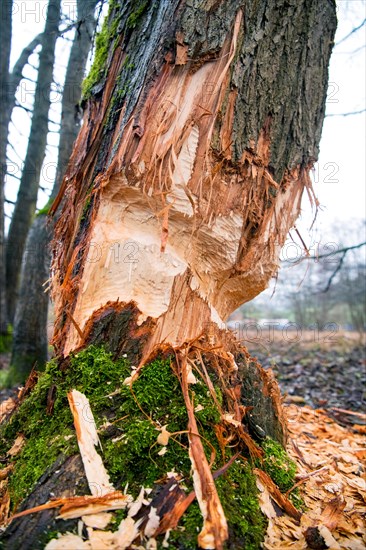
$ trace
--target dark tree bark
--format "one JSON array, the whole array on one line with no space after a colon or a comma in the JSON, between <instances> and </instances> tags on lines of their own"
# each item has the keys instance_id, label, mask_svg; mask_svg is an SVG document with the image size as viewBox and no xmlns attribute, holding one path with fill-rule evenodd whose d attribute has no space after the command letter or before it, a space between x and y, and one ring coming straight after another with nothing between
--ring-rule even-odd
<instances>
[{"instance_id":1,"label":"dark tree bark","mask_svg":"<svg viewBox=\"0 0 366 550\"><path fill-rule=\"evenodd\" d=\"M112 2L109 17L99 37L95 63L85 85L86 113L63 184L51 212L64 200L54 239L53 292L57 314L54 342L61 370L52 374L88 393L87 380L81 383L77 362L83 348L104 345L116 361L121 358L138 368L130 388L145 384L144 374L155 357L170 355L172 366L172 384L178 384L176 394L182 396L187 414L184 427L191 464L195 474L193 481L204 522L195 544L204 548L247 548L246 543L226 519L209 466L209 451L204 452L194 408L194 391L189 384L188 365L202 371L211 395L221 390L224 410L235 424L222 417L209 433L215 441L227 436L242 455L262 456L250 434L267 434L283 443L287 436L277 385L221 326L232 310L261 292L277 269L279 251L298 214L304 188L311 194L309 171L316 158L324 114L329 61L336 24L334 1L304 0L203 2L198 1L123 2L119 0ZM111 393L109 374L103 379L103 362L96 362L90 372L111 400L99 418L114 421L120 388ZM184 535L171 548L192 548ZM22 536L27 524L13 529L13 541ZM153 418L159 413L151 405L144 417ZM123 434L132 412L118 424ZM116 435L113 429L103 439L105 445ZM163 404L164 414L169 412L170 400ZM131 463L132 473L137 473L137 464ZM143 473L137 484L145 486ZM246 420L244 413L250 411L251 420Z\"/></svg>"},{"instance_id":2,"label":"dark tree bark","mask_svg":"<svg viewBox=\"0 0 366 550\"><path fill-rule=\"evenodd\" d=\"M48 7L45 28L42 38L42 50L39 57L39 65L30 136L16 203L12 217L7 241L6 258L6 284L7 312L9 321L13 323L19 286L22 258L29 229L35 212L40 175L46 149L48 129L48 114L50 106L50 91L53 78L53 71L55 51L55 46L58 34L58 28L60 17L60 8L61 0L50 0Z\"/></svg>"},{"instance_id":3,"label":"dark tree bark","mask_svg":"<svg viewBox=\"0 0 366 550\"><path fill-rule=\"evenodd\" d=\"M50 253L49 248L51 233L46 224L45 215L39 215L35 219L28 234L22 266L21 281L14 322L13 341L10 371L8 378L8 383L11 387L19 383L24 383L27 377L34 366L41 368L47 360L48 354L47 315L49 300L45 287L49 274Z\"/></svg>"},{"instance_id":4,"label":"dark tree bark","mask_svg":"<svg viewBox=\"0 0 366 550\"><path fill-rule=\"evenodd\" d=\"M0 335L5 335L7 332L7 325L5 283L6 279L5 262L5 229L4 224L5 220L4 215L4 181L7 168L6 155L7 138L10 104L8 87L10 54L12 29L12 1L5 0L1 5L0 10L0 25L1 43L0 66L0 97L1 101L0 120Z\"/></svg>"},{"instance_id":5,"label":"dark tree bark","mask_svg":"<svg viewBox=\"0 0 366 550\"><path fill-rule=\"evenodd\" d=\"M8 127L11 119L11 115L16 103L16 92L22 78L22 72L28 61L29 56L33 53L34 49L41 43L42 37L42 33L34 38L23 50L15 64L11 74L9 71L9 62L6 66L2 67L1 80L2 99L1 103L2 107L0 115L1 121L0 147L2 158L1 164L2 168L0 174L0 210L1 225L0 246L0 253L1 261L0 274L1 286L0 284L1 300L0 327L1 334L7 334L8 326L6 291L6 245L4 235L4 202L5 198L4 193L5 179L7 172L6 151L8 143ZM0 35L5 37L2 41L2 59L5 64L7 52L10 48L12 22L11 17L12 5L11 1L6 0L1 4L4 14L2 13L1 23L4 27ZM8 13L4 12L8 9Z\"/></svg>"},{"instance_id":6,"label":"dark tree bark","mask_svg":"<svg viewBox=\"0 0 366 550\"><path fill-rule=\"evenodd\" d=\"M11 363L11 382L24 382L26 378L35 364L41 367L48 359L47 330L48 295L45 291L44 283L49 278L50 262L50 242L53 231L53 223L48 223L46 214L40 214L34 219L27 241L22 270L20 287L15 316L13 345ZM81 97L81 87L96 25L96 20L94 16L97 0L78 0L77 5L78 10L77 15L79 21L71 49L65 79L62 101L62 112L58 160L55 183L51 195L51 200L57 196L60 186L80 125L80 119L78 111Z\"/></svg>"}]
</instances>

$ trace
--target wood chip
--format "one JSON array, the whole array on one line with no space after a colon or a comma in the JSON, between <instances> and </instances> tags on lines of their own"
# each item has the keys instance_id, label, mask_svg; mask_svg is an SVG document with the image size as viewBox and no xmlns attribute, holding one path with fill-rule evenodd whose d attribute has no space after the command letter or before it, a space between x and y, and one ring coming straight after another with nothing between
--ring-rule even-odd
<instances>
[{"instance_id":1,"label":"wood chip","mask_svg":"<svg viewBox=\"0 0 366 550\"><path fill-rule=\"evenodd\" d=\"M17 402L14 398L10 397L9 398L5 400L0 403L0 423L2 423L4 419L6 419L16 407L17 406Z\"/></svg>"},{"instance_id":2,"label":"wood chip","mask_svg":"<svg viewBox=\"0 0 366 550\"><path fill-rule=\"evenodd\" d=\"M99 442L96 426L89 402L85 395L76 390L72 390L67 395L69 403L74 419L74 423L80 452L84 466L85 472L92 495L97 496L105 495L114 491L114 487L110 482L108 473L105 469L101 458L95 449Z\"/></svg>"},{"instance_id":3,"label":"wood chip","mask_svg":"<svg viewBox=\"0 0 366 550\"><path fill-rule=\"evenodd\" d=\"M23 447L25 443L25 438L23 434L19 434L15 440L14 444L13 445L9 451L8 450L7 454L12 457L16 456L20 452Z\"/></svg>"},{"instance_id":4,"label":"wood chip","mask_svg":"<svg viewBox=\"0 0 366 550\"><path fill-rule=\"evenodd\" d=\"M188 415L188 426L189 454L192 466L193 476L193 482L196 496L204 521L202 529L198 536L198 543L201 548L208 549L214 548L220 550L228 536L228 528L226 518L221 504L207 459L205 455L201 439L200 438L192 404L188 392L188 373L186 356L181 353L182 361L180 362L182 391L184 397Z\"/></svg>"},{"instance_id":5,"label":"wood chip","mask_svg":"<svg viewBox=\"0 0 366 550\"><path fill-rule=\"evenodd\" d=\"M366 483L363 477L364 467L362 450L366 447L362 436L354 432L354 426L349 430L328 417L323 411L289 405L288 410L290 440L288 446L288 454L296 461L298 468L297 479L302 480L299 489L307 510L301 516L300 524L288 516L274 517L265 495L261 494L260 501L263 512L270 516L268 529L264 544L265 550L281 550L289 548L306 549L322 543L324 547L335 549L360 550L366 547L366 532L364 520L366 509L364 498L366 497Z\"/></svg>"},{"instance_id":6,"label":"wood chip","mask_svg":"<svg viewBox=\"0 0 366 550\"><path fill-rule=\"evenodd\" d=\"M120 524L118 531L114 535L114 542L118 549L119 550L124 550L130 546L139 533L139 527L142 521L142 520L135 521L132 517L128 516Z\"/></svg>"},{"instance_id":7,"label":"wood chip","mask_svg":"<svg viewBox=\"0 0 366 550\"><path fill-rule=\"evenodd\" d=\"M53 539L46 544L45 550L90 550L91 547L90 544L75 534L68 533L63 535L56 539Z\"/></svg>"},{"instance_id":8,"label":"wood chip","mask_svg":"<svg viewBox=\"0 0 366 550\"><path fill-rule=\"evenodd\" d=\"M95 528L100 529L105 529L109 523L110 523L113 518L112 514L111 514L107 512L99 512L101 513L86 515L82 516L82 520L87 527Z\"/></svg>"}]
</instances>

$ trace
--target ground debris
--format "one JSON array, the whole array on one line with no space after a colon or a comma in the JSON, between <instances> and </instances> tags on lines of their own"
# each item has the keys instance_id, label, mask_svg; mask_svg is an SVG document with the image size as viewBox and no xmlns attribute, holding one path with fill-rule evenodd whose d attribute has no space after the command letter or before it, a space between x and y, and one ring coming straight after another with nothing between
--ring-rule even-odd
<instances>
[{"instance_id":1,"label":"ground debris","mask_svg":"<svg viewBox=\"0 0 366 550\"><path fill-rule=\"evenodd\" d=\"M298 464L297 484L300 488L305 510L299 522L287 515L279 515L271 504L268 490L266 495L261 494L261 508L270 520L264 545L265 550L282 550L288 548L341 549L360 550L366 547L366 531L364 521L366 510L366 488L364 456L363 452L366 448L366 442L362 436L346 429L327 416L324 411L290 405L287 410L290 437L287 452Z\"/></svg>"}]
</instances>

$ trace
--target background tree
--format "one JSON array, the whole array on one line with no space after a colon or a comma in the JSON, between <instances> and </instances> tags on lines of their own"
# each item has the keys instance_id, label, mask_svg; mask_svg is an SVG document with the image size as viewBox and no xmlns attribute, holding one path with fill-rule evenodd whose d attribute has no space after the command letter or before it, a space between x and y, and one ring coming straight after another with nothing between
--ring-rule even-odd
<instances>
[{"instance_id":1,"label":"background tree","mask_svg":"<svg viewBox=\"0 0 366 550\"><path fill-rule=\"evenodd\" d=\"M45 283L49 279L50 265L50 245L53 229L53 224L48 224L46 218L48 206L39 212L33 222L25 248L26 252L23 258L23 263L21 281L15 316L11 365L10 383L23 382L35 364L41 367L47 360L48 354L47 316L49 300L46 292ZM51 193L50 202L57 196L65 169L71 153L74 142L80 127L80 118L78 114L79 104L81 97L81 87L96 25L94 14L98 0L77 0L77 18L78 22L71 48L62 96L62 111L58 152L58 159L55 182Z\"/></svg>"},{"instance_id":2,"label":"background tree","mask_svg":"<svg viewBox=\"0 0 366 550\"><path fill-rule=\"evenodd\" d=\"M1 102L0 123L0 336L6 335L7 331L6 299L5 290L6 273L5 268L5 239L4 196L4 180L7 168L6 155L7 137L9 117L9 95L7 86L8 82L12 29L12 2L6 1L1 4L0 11L0 22L1 40L2 44L0 58L0 98Z\"/></svg>"},{"instance_id":3,"label":"background tree","mask_svg":"<svg viewBox=\"0 0 366 550\"><path fill-rule=\"evenodd\" d=\"M187 540L188 532L178 533L172 547L186 547L197 540L200 547L222 549L229 536L232 547L260 546L260 515L254 505L246 530L225 497L236 482L238 489L244 462L238 464L215 486L211 467L220 471L229 457L235 462L232 448L252 459L263 456L250 433L264 434L283 442L286 437L278 389L274 382L219 325L236 308L262 291L277 268L278 253L298 213L304 188L310 189L309 171L316 158L324 113L328 65L336 24L334 3L327 1L242 2L233 0L216 4L178 1L146 3L114 1L98 39L95 62L83 90L89 103L60 192L51 209L52 214L63 198L65 202L55 230L53 292L57 315L54 341L58 362L54 362L23 407L36 406L28 424L23 422L29 461L39 464L38 453L49 456L41 465L48 474L32 489L22 485L18 460L11 478L21 487L22 507L38 504L51 494L75 491L75 480L83 478L80 464L65 432L69 418L65 416L66 392L72 386L87 394L101 424L104 417L117 422L124 437L117 442L112 431L101 429L105 463L119 489L130 479L134 491L159 481L162 491L170 492L164 482L172 468L192 487L190 469L194 469L193 484L203 518L195 516L192 542ZM13 522L2 537L5 544L30 548L46 529L54 528L54 511L39 513L35 522L23 517ZM164 453L157 454L156 439L164 424L181 438ZM198 424L196 418L200 392L210 397ZM40 424L34 419L47 406L50 416ZM92 491L99 489L98 476L89 483ZM131 407L127 415L114 416L126 406ZM245 416L246 407L251 407L250 421ZM31 438L43 444L33 448ZM54 433L61 435L53 448Z\"/></svg>"},{"instance_id":4,"label":"background tree","mask_svg":"<svg viewBox=\"0 0 366 550\"><path fill-rule=\"evenodd\" d=\"M19 286L22 257L24 250L28 233L36 207L40 174L45 154L48 130L48 116L50 105L50 93L53 80L53 71L55 56L55 48L60 20L61 0L50 0L48 6L45 30L42 36L42 48L39 58L39 64L31 127L27 151L18 192L17 200L11 220L7 241L6 256L6 284L7 312L9 320L12 324L14 319L17 296Z\"/></svg>"}]
</instances>

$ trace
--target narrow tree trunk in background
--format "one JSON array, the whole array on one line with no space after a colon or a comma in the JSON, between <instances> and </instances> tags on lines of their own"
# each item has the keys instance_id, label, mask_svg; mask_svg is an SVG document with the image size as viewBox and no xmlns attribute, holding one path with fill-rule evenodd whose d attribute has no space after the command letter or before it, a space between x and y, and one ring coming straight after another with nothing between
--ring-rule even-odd
<instances>
[{"instance_id":1,"label":"narrow tree trunk in background","mask_svg":"<svg viewBox=\"0 0 366 550\"><path fill-rule=\"evenodd\" d=\"M9 67L12 31L12 1L6 1L1 4L0 9L0 28L1 42L0 65L0 101L1 105L0 114L0 335L5 335L7 332L6 295L5 290L6 272L5 267L5 239L4 194L4 182L7 169L6 153L9 116L10 107L9 88Z\"/></svg>"},{"instance_id":2,"label":"narrow tree trunk in background","mask_svg":"<svg viewBox=\"0 0 366 550\"><path fill-rule=\"evenodd\" d=\"M48 116L50 105L50 91L53 78L53 71L56 42L60 17L60 8L61 0L50 0L48 7L44 34L42 40L42 50L39 57L39 65L30 136L16 203L10 225L7 243L6 256L6 284L7 310L10 322L13 322L14 318L19 285L22 259L28 232L35 212L40 175L46 149L48 129Z\"/></svg>"},{"instance_id":3,"label":"narrow tree trunk in background","mask_svg":"<svg viewBox=\"0 0 366 550\"><path fill-rule=\"evenodd\" d=\"M49 278L50 260L50 238L53 233L53 222L48 223L46 215L40 214L35 219L28 237L23 263L19 295L16 308L11 366L9 383L20 382L24 381L35 363L40 367L47 361L47 324L48 296L45 292L44 282ZM80 22L75 33L66 73L62 101L62 112L58 160L55 183L51 195L51 200L55 198L58 192L80 125L77 109L81 96L81 87L96 25L96 20L94 16L95 8L98 0L78 0L77 5L78 10L77 17ZM35 253L37 261L31 256Z\"/></svg>"},{"instance_id":4,"label":"narrow tree trunk in background","mask_svg":"<svg viewBox=\"0 0 366 550\"><path fill-rule=\"evenodd\" d=\"M9 386L24 382L35 364L41 366L47 361L48 353L47 320L47 314L49 299L44 285L49 277L50 252L49 247L51 232L47 227L44 214L36 217L28 234L22 266L21 277L22 283L20 287L14 323L13 342Z\"/></svg>"},{"instance_id":5,"label":"narrow tree trunk in background","mask_svg":"<svg viewBox=\"0 0 366 550\"><path fill-rule=\"evenodd\" d=\"M139 2L114 0L97 44L96 60L84 88L89 97L86 114L62 185L51 212L64 200L54 237L53 288L57 317L54 338L59 370L54 363L36 390L43 407L59 411L45 421L45 426L57 421L66 388L75 387L90 397L91 410L97 410L105 464L119 490L130 480L135 488L159 486L158 495L168 491L166 480L173 467L178 479L193 485L200 508L190 541L187 526L168 540L170 548L260 548L260 541L252 539L255 519L236 496L241 487L229 467L220 489L212 476L211 465L218 469L238 450L241 471L253 456L260 461L262 453L250 436L251 429L284 443L286 430L277 384L222 327L230 312L262 291L278 268L278 253L299 212L303 189L311 193L309 171L316 158L325 108L329 61L336 24L335 3L328 0L228 0L224 2L179 1ZM35 548L45 527L64 531L71 528L55 520L56 513L49 510L13 521L2 537L6 548ZM57 486L57 475L66 479L72 458L60 456L22 504L21 509L46 501L50 495L75 494L74 477ZM164 451L157 453L157 433L166 424L168 431L186 435L173 450L172 463L164 462ZM210 406L195 407L201 387L206 398L210 394L217 417L196 422L195 415L208 410ZM231 515L232 506L249 523L246 532ZM136 545L147 541L146 522L140 525ZM169 517L159 510L159 529L169 528ZM174 423L183 401L183 415L179 424ZM231 502L224 503L228 491L234 491ZM123 460L128 452L132 458L125 468ZM185 456L174 461L175 450ZM67 457L73 452L61 447ZM186 498L184 492L171 498ZM99 483L92 478L91 490Z\"/></svg>"},{"instance_id":6,"label":"narrow tree trunk in background","mask_svg":"<svg viewBox=\"0 0 366 550\"><path fill-rule=\"evenodd\" d=\"M22 72L24 67L27 63L29 57L41 42L42 34L39 34L24 48L14 66L13 71L9 73L9 63L1 67L1 83L0 138L1 163L0 180L0 284L0 303L1 307L0 316L0 334L7 334L8 326L6 291L6 245L4 235L4 189L7 170L6 153L8 142L8 129L12 112L16 102L16 92L19 84L22 78ZM6 57L9 57L11 36L12 21L11 17L12 7L12 0L7 0L0 4L1 13L2 59L2 63L6 63Z\"/></svg>"}]
</instances>

